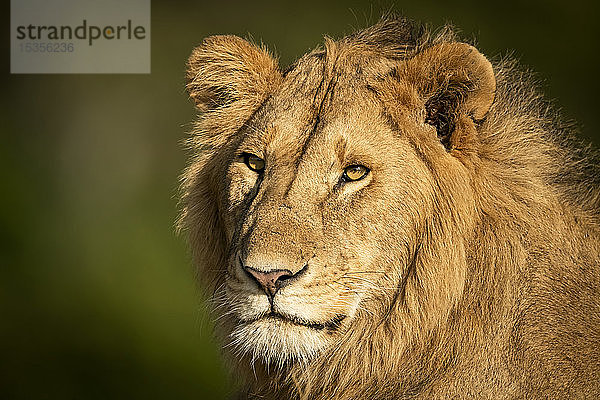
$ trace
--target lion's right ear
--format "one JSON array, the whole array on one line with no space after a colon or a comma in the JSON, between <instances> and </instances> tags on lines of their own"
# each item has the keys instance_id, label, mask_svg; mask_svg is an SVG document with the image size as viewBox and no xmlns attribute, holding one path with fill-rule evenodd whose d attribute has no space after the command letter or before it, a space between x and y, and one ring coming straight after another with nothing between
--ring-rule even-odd
<instances>
[{"instance_id":1,"label":"lion's right ear","mask_svg":"<svg viewBox=\"0 0 600 400\"><path fill-rule=\"evenodd\" d=\"M230 35L226 36L212 36L205 39L200 46L194 49L187 63L187 91L200 111L206 111L229 106L242 99L246 107L262 102L266 96L277 84L282 78L276 61L266 49L257 46L239 37Z\"/></svg>"}]
</instances>

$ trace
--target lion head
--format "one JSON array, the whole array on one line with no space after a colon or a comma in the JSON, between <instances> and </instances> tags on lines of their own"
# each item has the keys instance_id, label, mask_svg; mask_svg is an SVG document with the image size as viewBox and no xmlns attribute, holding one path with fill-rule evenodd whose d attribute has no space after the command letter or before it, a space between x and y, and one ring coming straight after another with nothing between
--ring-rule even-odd
<instances>
[{"instance_id":1,"label":"lion head","mask_svg":"<svg viewBox=\"0 0 600 400\"><path fill-rule=\"evenodd\" d=\"M307 54L283 72L267 50L234 36L212 36L194 50L188 62L188 91L202 113L189 140L195 155L184 175L181 226L186 229L201 276L214 295L219 331L226 351L237 364L285 377L277 385L304 379L290 375L317 360L335 369L320 373L339 374L353 352L371 352L370 364L398 356L414 348L431 349L450 340L436 330L453 322L456 309L464 304L478 275L473 273L474 241L485 219L502 214L509 197L542 189L544 181L533 174L506 193L497 183L502 174L484 175L488 164L504 160L487 158L495 144L481 133L493 131L501 136L510 130L502 118L509 89L497 94L497 74L488 59L473 46L459 42L449 30L435 37L417 33L407 21L391 19L335 42L327 38L324 46ZM452 351L448 351L435 362L423 363L434 369L452 362ZM551 146L539 145L540 157ZM514 124L531 124L532 117ZM495 282L503 288L508 278Z\"/></svg>"}]
</instances>

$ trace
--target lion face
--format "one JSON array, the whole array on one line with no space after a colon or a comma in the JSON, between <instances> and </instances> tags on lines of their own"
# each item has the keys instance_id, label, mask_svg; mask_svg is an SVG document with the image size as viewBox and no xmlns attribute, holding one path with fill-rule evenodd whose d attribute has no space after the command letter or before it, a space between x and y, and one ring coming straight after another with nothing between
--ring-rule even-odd
<instances>
[{"instance_id":1,"label":"lion face","mask_svg":"<svg viewBox=\"0 0 600 400\"><path fill-rule=\"evenodd\" d=\"M491 105L489 90L481 76L489 71L474 61L472 77L463 65L440 78L431 72L439 70L440 59L488 61L469 45L459 45L422 54L422 60L393 61L364 48L357 53L328 42L327 51L309 53L284 75L266 52L236 37L211 37L191 55L188 73L190 93L205 114L199 125L199 146L210 149L187 169L185 186L183 223L189 231L198 264L204 264L208 281L212 278L225 344L233 353L278 364L309 360L340 342L355 324L379 324L399 298L408 309L426 310L419 302L424 299L446 305L461 288L461 268L440 266L439 271L424 271L417 288L410 289L422 297L405 296L409 272L418 268L414 250L434 228L432 219L439 210L440 175L432 167L431 157L440 159L436 163L443 171L448 164L459 170L462 163L449 153L449 146L465 139L458 134L444 143L439 139L449 120L467 133L473 124L472 117ZM446 259L462 251L458 242L454 248L439 248ZM442 293L437 300L426 292L437 284ZM440 82L453 88L449 95L439 91ZM469 190L464 186L454 197L459 201ZM456 95L455 87L468 89L468 95ZM467 79L470 84L453 84L453 80Z\"/></svg>"},{"instance_id":2,"label":"lion face","mask_svg":"<svg viewBox=\"0 0 600 400\"><path fill-rule=\"evenodd\" d=\"M311 87L302 97L311 101L297 101L288 95L303 85L301 70L297 75L284 82L281 91L273 96L240 132L223 180L221 209L225 210L224 223L229 248L227 274L225 281L225 300L238 322L231 337L243 350L269 357L306 358L326 348L357 318L366 302L375 298L381 300L398 287L409 250L403 248L413 241L420 212L427 210L428 191L431 186L425 166L418 159L407 140L393 131L383 117L383 108L367 90L357 91L358 78L350 76L341 78L351 84L337 86L317 115L312 100L317 94L317 87ZM375 317L364 312L363 318Z\"/></svg>"}]
</instances>

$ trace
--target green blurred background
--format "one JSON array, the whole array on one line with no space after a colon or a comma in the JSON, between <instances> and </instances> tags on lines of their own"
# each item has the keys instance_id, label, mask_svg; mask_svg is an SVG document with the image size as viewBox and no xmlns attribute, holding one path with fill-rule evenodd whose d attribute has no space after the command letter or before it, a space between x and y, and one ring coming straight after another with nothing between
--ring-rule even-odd
<instances>
[{"instance_id":1,"label":"green blurred background","mask_svg":"<svg viewBox=\"0 0 600 400\"><path fill-rule=\"evenodd\" d=\"M557 98L566 118L578 120L581 136L600 144L598 132L598 10L593 2L567 1L432 2L423 0L380 2L310 0L296 3L253 1L169 1L152 3L152 73L148 75L9 75L9 4L2 6L5 19L2 71L0 170L0 399L225 399L233 390L211 337L212 326L195 281L186 246L174 233L178 176L187 158L180 144L196 113L183 90L184 63L192 48L209 34L232 33L261 40L279 55L283 66L321 42L323 33L336 37L377 20L382 11L395 10L438 27L448 20L460 27L467 38L477 37L480 49L490 57L510 51L538 72L549 98Z\"/></svg>"}]
</instances>

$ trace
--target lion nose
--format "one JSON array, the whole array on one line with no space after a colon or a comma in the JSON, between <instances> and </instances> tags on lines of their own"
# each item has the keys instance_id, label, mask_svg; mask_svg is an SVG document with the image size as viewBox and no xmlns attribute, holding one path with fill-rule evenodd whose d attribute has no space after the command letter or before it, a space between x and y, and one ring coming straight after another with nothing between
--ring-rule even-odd
<instances>
[{"instance_id":1,"label":"lion nose","mask_svg":"<svg viewBox=\"0 0 600 400\"><path fill-rule=\"evenodd\" d=\"M285 281L294 276L292 272L288 270L276 270L264 272L265 271L260 271L250 267L244 266L244 269L249 276L258 283L258 284L270 298L274 297L277 292L283 285Z\"/></svg>"}]
</instances>

